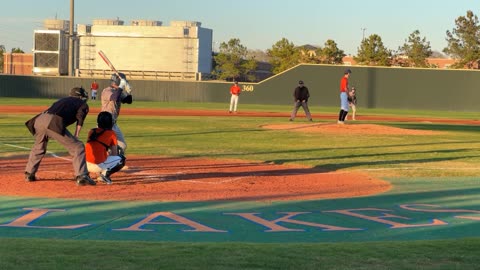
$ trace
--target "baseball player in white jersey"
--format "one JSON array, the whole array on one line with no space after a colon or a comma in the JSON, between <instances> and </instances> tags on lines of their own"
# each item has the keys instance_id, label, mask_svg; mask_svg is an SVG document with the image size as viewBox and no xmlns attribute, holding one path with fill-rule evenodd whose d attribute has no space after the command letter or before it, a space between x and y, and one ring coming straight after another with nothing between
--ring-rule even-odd
<instances>
[{"instance_id":1,"label":"baseball player in white jersey","mask_svg":"<svg viewBox=\"0 0 480 270\"><path fill-rule=\"evenodd\" d=\"M125 103L128 104L132 104L133 100L131 93L131 88L123 73L118 73L118 76L116 73L111 75L111 82L110 86L102 90L101 97L102 107L101 111L106 111L111 113L113 117L114 124L112 129L116 133L117 137L119 154L125 155L125 153L127 146L124 136L121 130L118 125L118 117L120 113L121 104Z\"/></svg>"}]
</instances>

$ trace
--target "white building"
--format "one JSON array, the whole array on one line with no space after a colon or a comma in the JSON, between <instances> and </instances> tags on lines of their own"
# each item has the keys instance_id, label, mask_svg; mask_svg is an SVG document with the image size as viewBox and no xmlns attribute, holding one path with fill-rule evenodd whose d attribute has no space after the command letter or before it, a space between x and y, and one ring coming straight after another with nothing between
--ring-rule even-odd
<instances>
[{"instance_id":1,"label":"white building","mask_svg":"<svg viewBox=\"0 0 480 270\"><path fill-rule=\"evenodd\" d=\"M181 21L172 21L169 26L163 26L160 21L137 20L132 21L130 25L126 25L120 20L94 20L92 25L77 25L77 32L76 53L77 57L75 65L77 76L103 76L111 74L110 70L98 54L100 50L104 52L118 71L126 73L130 78L184 79L199 80L204 75L210 74L212 67L212 46L213 30L201 27L201 22Z\"/></svg>"}]
</instances>

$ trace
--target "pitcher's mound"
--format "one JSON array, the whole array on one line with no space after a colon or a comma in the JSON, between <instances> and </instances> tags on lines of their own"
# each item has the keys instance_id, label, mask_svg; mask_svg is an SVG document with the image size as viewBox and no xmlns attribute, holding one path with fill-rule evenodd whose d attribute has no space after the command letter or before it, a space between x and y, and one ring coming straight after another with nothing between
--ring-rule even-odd
<instances>
[{"instance_id":1,"label":"pitcher's mound","mask_svg":"<svg viewBox=\"0 0 480 270\"><path fill-rule=\"evenodd\" d=\"M426 130L421 130L405 129L394 127L372 124L346 124L342 125L338 124L327 124L323 123L317 124L304 124L288 123L290 124L269 125L265 125L261 127L274 130L286 130L300 132L313 132L333 134L342 134L346 135L351 134L371 134L388 135L392 134L403 135L439 135L443 133L434 131Z\"/></svg>"}]
</instances>

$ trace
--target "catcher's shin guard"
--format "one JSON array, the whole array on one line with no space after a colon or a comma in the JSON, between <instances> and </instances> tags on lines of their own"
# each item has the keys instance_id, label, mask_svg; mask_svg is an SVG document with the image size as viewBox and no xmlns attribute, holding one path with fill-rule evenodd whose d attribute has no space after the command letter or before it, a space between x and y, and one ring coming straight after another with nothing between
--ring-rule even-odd
<instances>
[{"instance_id":1,"label":"catcher's shin guard","mask_svg":"<svg viewBox=\"0 0 480 270\"><path fill-rule=\"evenodd\" d=\"M108 177L113 174L119 171L124 167L126 163L126 159L125 156L121 155L118 155L121 157L121 161L115 166L112 168L108 170L107 169L106 176Z\"/></svg>"},{"instance_id":2,"label":"catcher's shin guard","mask_svg":"<svg viewBox=\"0 0 480 270\"><path fill-rule=\"evenodd\" d=\"M124 148L123 148L118 145L117 146L117 151L119 156L123 156L123 158L125 158L124 155L125 157L125 152Z\"/></svg>"}]
</instances>

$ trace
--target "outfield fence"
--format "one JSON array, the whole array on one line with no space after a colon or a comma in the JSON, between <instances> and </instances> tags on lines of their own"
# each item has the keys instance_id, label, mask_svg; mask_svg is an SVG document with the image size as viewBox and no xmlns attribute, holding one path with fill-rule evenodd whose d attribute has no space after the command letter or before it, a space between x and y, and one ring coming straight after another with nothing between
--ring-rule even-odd
<instances>
[{"instance_id":1,"label":"outfield fence","mask_svg":"<svg viewBox=\"0 0 480 270\"><path fill-rule=\"evenodd\" d=\"M355 86L357 90L358 106L368 108L401 109L457 111L479 111L480 107L477 103L480 99L480 74L478 70L457 70L369 67L350 67L353 73L350 78L350 85ZM311 96L309 103L315 106L339 106L339 82L346 66L314 65L302 64L258 83L240 82L243 91L240 97L240 104L257 104L288 105L293 103L292 93L299 80L303 80L310 91ZM213 81L186 81L130 79L131 84L134 89L134 96L135 100L173 102L213 102L228 103L230 97L229 88L232 83ZM101 89L108 86L109 81L104 77L61 77L0 75L0 97L9 97L59 98L65 96L73 86L82 86L88 90L93 79L97 80Z\"/></svg>"}]
</instances>

